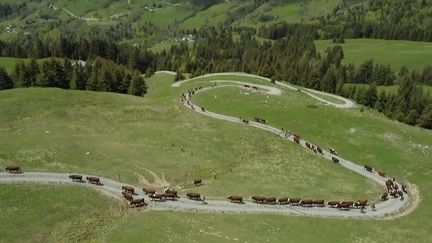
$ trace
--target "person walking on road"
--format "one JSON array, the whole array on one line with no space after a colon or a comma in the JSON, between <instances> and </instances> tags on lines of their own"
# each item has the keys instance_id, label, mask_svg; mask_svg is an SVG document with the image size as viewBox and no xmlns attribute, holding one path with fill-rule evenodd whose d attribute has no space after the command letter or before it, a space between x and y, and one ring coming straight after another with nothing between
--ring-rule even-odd
<instances>
[{"instance_id":1,"label":"person walking on road","mask_svg":"<svg viewBox=\"0 0 432 243\"><path fill-rule=\"evenodd\" d=\"M376 206L374 201L372 201L371 204L372 211L376 211Z\"/></svg>"}]
</instances>

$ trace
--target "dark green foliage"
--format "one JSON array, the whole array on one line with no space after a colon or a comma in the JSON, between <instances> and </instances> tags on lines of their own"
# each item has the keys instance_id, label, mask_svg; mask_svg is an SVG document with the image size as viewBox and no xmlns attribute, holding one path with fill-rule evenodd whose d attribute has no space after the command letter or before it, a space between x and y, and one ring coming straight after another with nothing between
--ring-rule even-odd
<instances>
[{"instance_id":1,"label":"dark green foliage","mask_svg":"<svg viewBox=\"0 0 432 243\"><path fill-rule=\"evenodd\" d=\"M9 89L13 88L13 82L11 78L9 76L6 71L3 67L0 67L0 90Z\"/></svg>"},{"instance_id":2,"label":"dark green foliage","mask_svg":"<svg viewBox=\"0 0 432 243\"><path fill-rule=\"evenodd\" d=\"M179 81L184 79L185 78L183 74L179 71L177 71L174 81Z\"/></svg>"},{"instance_id":3,"label":"dark green foliage","mask_svg":"<svg viewBox=\"0 0 432 243\"><path fill-rule=\"evenodd\" d=\"M44 87L56 87L66 89L86 90L125 93L129 93L134 95L143 96L146 92L147 88L144 79L140 77L136 71L131 71L124 66L115 64L113 61L98 57L92 61L72 63L69 59L65 59L51 58L43 62L40 67L35 60L31 60L27 65L23 62L18 62L13 75L13 79L16 87L29 87L33 86ZM1 83L6 87L13 88L8 81L12 79L5 78L5 81Z\"/></svg>"},{"instance_id":4,"label":"dark green foliage","mask_svg":"<svg viewBox=\"0 0 432 243\"><path fill-rule=\"evenodd\" d=\"M143 78L138 75L139 74L134 73L134 74L131 81L128 93L132 95L139 96L143 96L145 95L147 91L147 87L145 83Z\"/></svg>"},{"instance_id":5,"label":"dark green foliage","mask_svg":"<svg viewBox=\"0 0 432 243\"><path fill-rule=\"evenodd\" d=\"M14 16L15 16L26 10L27 6L28 5L24 2L25 3L0 3L0 19L7 18Z\"/></svg>"},{"instance_id":6,"label":"dark green foliage","mask_svg":"<svg viewBox=\"0 0 432 243\"><path fill-rule=\"evenodd\" d=\"M425 128L432 129L432 103L425 108L425 109L422 116L421 115L420 126L421 126Z\"/></svg>"},{"instance_id":7,"label":"dark green foliage","mask_svg":"<svg viewBox=\"0 0 432 243\"><path fill-rule=\"evenodd\" d=\"M42 64L41 73L41 77L39 81L39 86L44 87L55 87L67 89L69 88L69 80L67 76L66 75L65 69L63 65L60 60L53 58L52 58Z\"/></svg>"}]
</instances>

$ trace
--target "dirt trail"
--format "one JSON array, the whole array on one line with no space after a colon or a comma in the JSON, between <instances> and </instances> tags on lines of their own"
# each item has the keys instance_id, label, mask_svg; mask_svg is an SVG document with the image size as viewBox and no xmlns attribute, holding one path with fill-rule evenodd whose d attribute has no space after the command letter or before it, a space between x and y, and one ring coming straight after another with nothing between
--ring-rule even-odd
<instances>
[{"instance_id":1,"label":"dirt trail","mask_svg":"<svg viewBox=\"0 0 432 243\"><path fill-rule=\"evenodd\" d=\"M276 81L275 83L279 86L293 90L299 90L311 97L320 101L326 104L339 108L347 109L356 107L354 102L346 98L332 94L314 90L310 89L297 87L290 84L284 82ZM178 87L183 84L187 82L193 81L202 78L220 76L239 76L255 78L259 78L265 80L269 82L272 80L271 79L263 77L256 75L243 73L233 72L228 72L224 73L220 73L208 74L190 79L177 82L173 83L171 87ZM344 104L335 103L318 96L318 95L327 96L340 100ZM175 73L168 71L160 71L156 73L176 74Z\"/></svg>"}]
</instances>

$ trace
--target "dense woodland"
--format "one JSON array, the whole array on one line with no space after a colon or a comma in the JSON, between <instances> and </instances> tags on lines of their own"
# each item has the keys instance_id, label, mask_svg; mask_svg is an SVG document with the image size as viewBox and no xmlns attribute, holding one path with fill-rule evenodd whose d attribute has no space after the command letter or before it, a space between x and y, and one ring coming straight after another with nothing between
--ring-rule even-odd
<instances>
[{"instance_id":1,"label":"dense woodland","mask_svg":"<svg viewBox=\"0 0 432 243\"><path fill-rule=\"evenodd\" d=\"M104 59L99 57L91 61L85 62L72 62L68 59L50 58L44 61L40 65L35 59L31 59L27 64L23 61L18 62L12 75L8 75L4 69L0 67L0 90L4 89L28 87L56 87L65 89L84 90L123 93L139 96L143 96L146 92L147 88L144 80L137 71L130 71L124 66L115 64L113 61Z\"/></svg>"}]
</instances>

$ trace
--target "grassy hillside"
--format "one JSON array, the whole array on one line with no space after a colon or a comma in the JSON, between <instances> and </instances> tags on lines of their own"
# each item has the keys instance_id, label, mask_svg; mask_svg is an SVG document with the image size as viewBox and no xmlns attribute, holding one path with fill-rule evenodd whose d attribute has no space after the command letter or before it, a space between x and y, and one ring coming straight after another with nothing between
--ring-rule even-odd
<instances>
[{"instance_id":1,"label":"grassy hillside","mask_svg":"<svg viewBox=\"0 0 432 243\"><path fill-rule=\"evenodd\" d=\"M246 25L251 26L257 24L263 24L271 20L276 20L292 22L298 22L302 20L308 21L313 17L328 13L341 1L339 0L330 0L324 1L314 0L310 1L302 0L276 1L274 0L266 2L256 7L252 1L235 0L231 1L220 1L207 8L203 8L186 0L176 1L179 4L174 4L168 1L140 0L121 1L103 0L90 1L84 0L76 0L72 1L64 0L51 1L54 7L49 8L46 3L36 1L28 2L28 11L24 11L21 15L13 18L2 21L2 25L15 24L27 24L25 21L39 23L49 19L60 19L73 18L72 14L75 16L86 18L94 18L91 22L94 24L110 24L127 19L131 16L139 16L141 21L150 21L160 27L166 27L169 25L180 25L181 28L198 28L204 25L212 25L222 23L229 19L234 20L236 25ZM114 15L121 15L117 20ZM4 2L11 2L13 1L7 0Z\"/></svg>"},{"instance_id":2,"label":"grassy hillside","mask_svg":"<svg viewBox=\"0 0 432 243\"><path fill-rule=\"evenodd\" d=\"M6 71L10 73L14 70L16 63L16 61L20 58L6 57L0 57L0 66L6 69ZM28 60L26 59L20 59L23 60Z\"/></svg>"},{"instance_id":3,"label":"grassy hillside","mask_svg":"<svg viewBox=\"0 0 432 243\"><path fill-rule=\"evenodd\" d=\"M254 192L275 195L283 194L331 198L354 198L379 194L382 189L356 175L330 163L260 130L204 117L180 106L178 99L181 92L214 79L235 79L263 83L258 79L224 76L202 79L178 88L170 88L173 76L157 75L148 80L150 94L144 98L113 94L68 91L53 89L23 89L0 92L1 112L0 139L5 142L0 144L0 166L18 161L28 170L66 171L71 170L100 174L136 184L143 183L141 175L156 184L162 181L162 173L170 183L187 189L192 178L203 177L206 184L198 189L211 197L224 197L229 192L247 195ZM287 90L285 95L278 97L255 94L247 95L234 87L214 90L194 96L196 102L215 112L251 118L258 115L267 118L271 125L289 129L324 147L334 146L342 156L361 164L366 163L385 171L399 180L412 182L419 187L421 202L417 210L407 216L393 220L351 220L259 215L226 215L206 213L142 212L112 222L112 230L103 239L110 242L142 242L142 238L154 242L227 242L236 241L243 242L280 241L294 238L296 242L309 242L402 241L428 242L432 200L430 173L432 169L430 164L432 132L394 122L371 110L342 110L323 105L301 93ZM144 169L150 169L160 177L155 179ZM309 234L311 228L327 234ZM219 179L213 179L213 172L217 173ZM179 146L187 151L182 153Z\"/></svg>"},{"instance_id":4,"label":"grassy hillside","mask_svg":"<svg viewBox=\"0 0 432 243\"><path fill-rule=\"evenodd\" d=\"M362 39L347 39L345 44L342 45L345 53L345 63L352 63L358 65L367 60L373 59L378 63L391 65L394 70L399 71L400 67L404 65L411 69L420 69L427 65L431 65L432 55L432 43L423 42L392 40ZM323 53L327 47L334 45L331 40L319 40L314 42L318 51Z\"/></svg>"},{"instance_id":5,"label":"grassy hillside","mask_svg":"<svg viewBox=\"0 0 432 243\"><path fill-rule=\"evenodd\" d=\"M0 138L6 142L1 144L0 165L18 162L29 170L72 171L93 173L142 185L147 181L152 182L157 186L162 186L168 183L188 190L193 178L203 178L206 183L199 190L208 197L225 197L227 193L246 194L300 195L305 197L334 198L377 197L380 190L375 184L358 175L351 175L344 170L290 143L277 139L271 134L251 128L203 117L182 107L178 102L181 91L187 88L174 89L169 86L173 76L161 76L150 79L150 93L145 99L124 95L69 91L54 89L19 89L0 92L1 112L5 115L0 118L3 131ZM303 105L311 104L310 100L304 98ZM286 187L287 183L299 184L294 187ZM297 94L296 98L301 98L302 94ZM157 177L153 177L151 172L156 173ZM187 151L182 153L181 146Z\"/></svg>"},{"instance_id":6,"label":"grassy hillside","mask_svg":"<svg viewBox=\"0 0 432 243\"><path fill-rule=\"evenodd\" d=\"M101 239L110 229L115 221L120 218L119 202L114 201L90 189L73 186L26 185L0 185L0 220L3 224L0 228L1 242L69 242L103 240Z\"/></svg>"}]
</instances>

